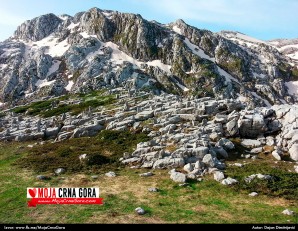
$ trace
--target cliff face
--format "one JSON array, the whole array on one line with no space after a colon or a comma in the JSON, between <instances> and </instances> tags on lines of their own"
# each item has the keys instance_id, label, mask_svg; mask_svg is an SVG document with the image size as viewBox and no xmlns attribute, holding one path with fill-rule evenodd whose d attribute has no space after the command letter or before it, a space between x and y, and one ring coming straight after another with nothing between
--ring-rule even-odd
<instances>
[{"instance_id":1,"label":"cliff face","mask_svg":"<svg viewBox=\"0 0 298 231\"><path fill-rule=\"evenodd\" d=\"M181 20L165 25L143 19L140 15L127 14L93 8L86 12L81 12L72 17L67 15L59 16L52 14L43 15L26 22L19 26L13 36L0 44L0 102L27 101L33 98L54 95L60 95L70 92L86 92L92 90L122 86L132 89L146 89L158 94L163 91L178 94L186 94L200 97L209 96L220 98L237 98L244 103L252 105L266 105L297 101L292 91L288 92L287 83L296 80L298 76L297 66L291 58L281 53L270 43L256 40L235 32L222 32L216 34L206 30L201 30L186 24Z\"/></svg>"}]
</instances>

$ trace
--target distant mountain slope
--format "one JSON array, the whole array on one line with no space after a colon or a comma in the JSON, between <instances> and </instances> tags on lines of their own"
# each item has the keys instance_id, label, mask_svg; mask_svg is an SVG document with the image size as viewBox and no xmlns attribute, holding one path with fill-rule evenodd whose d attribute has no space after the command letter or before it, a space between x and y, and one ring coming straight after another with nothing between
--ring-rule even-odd
<instances>
[{"instance_id":1,"label":"distant mountain slope","mask_svg":"<svg viewBox=\"0 0 298 231\"><path fill-rule=\"evenodd\" d=\"M17 102L28 101L41 97L62 95L67 93L84 92L104 88L113 88L121 85L131 90L144 89L158 94L163 91L178 94L192 95L198 97L209 96L219 98L234 98L252 106L297 102L295 94L297 89L293 81L298 80L298 72L291 55L286 50L279 50L277 41L265 42L251 38L238 32L227 32L213 33L206 30L201 30L186 24L182 20L166 25L153 21L149 22L139 15L123 13L92 8L88 11L78 13L74 16L47 14L25 22L17 28L13 36L0 44L0 105L5 102Z\"/></svg>"},{"instance_id":2,"label":"distant mountain slope","mask_svg":"<svg viewBox=\"0 0 298 231\"><path fill-rule=\"evenodd\" d=\"M287 56L296 61L296 65L298 66L298 39L278 39L276 40L272 40L268 42L271 45L275 47L283 54Z\"/></svg>"}]
</instances>

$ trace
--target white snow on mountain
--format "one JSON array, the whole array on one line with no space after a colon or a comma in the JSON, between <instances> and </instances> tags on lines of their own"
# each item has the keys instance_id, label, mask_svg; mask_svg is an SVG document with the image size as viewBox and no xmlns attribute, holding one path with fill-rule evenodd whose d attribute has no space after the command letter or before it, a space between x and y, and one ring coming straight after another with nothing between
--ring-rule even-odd
<instances>
[{"instance_id":1,"label":"white snow on mountain","mask_svg":"<svg viewBox=\"0 0 298 231\"><path fill-rule=\"evenodd\" d=\"M170 68L171 70L171 66L169 65L167 65L161 62L161 60L155 60L147 62L142 62L135 59L125 53L120 50L119 49L118 45L112 42L106 42L108 43L104 43L103 47L110 47L112 50L112 55L111 59L114 63L118 64L122 64L123 62L127 61L135 65L135 68L140 69L142 64L146 64L150 66L153 66L158 67L162 70L167 73L171 73Z\"/></svg>"},{"instance_id":2,"label":"white snow on mountain","mask_svg":"<svg viewBox=\"0 0 298 231\"><path fill-rule=\"evenodd\" d=\"M74 29L80 25L80 23L75 23L77 24L71 23L67 28L71 30L72 33Z\"/></svg>"},{"instance_id":3,"label":"white snow on mountain","mask_svg":"<svg viewBox=\"0 0 298 231\"><path fill-rule=\"evenodd\" d=\"M253 48L257 48L261 44L265 44L271 46L275 48L281 53L290 58L294 61L290 63L293 66L297 66L298 68L298 39L280 39L268 41L263 41L246 35L238 32L228 31L222 31L218 33L218 34L232 41L236 42L244 48L246 47ZM268 57L264 57L261 55L259 55L259 58L263 64L266 64L271 61L267 59L269 58ZM251 53L250 49L246 49L247 52L251 54Z\"/></svg>"},{"instance_id":4,"label":"white snow on mountain","mask_svg":"<svg viewBox=\"0 0 298 231\"><path fill-rule=\"evenodd\" d=\"M174 32L178 33L178 34L182 35L182 32L180 28L177 27L179 26L174 25L176 26L172 26L174 27L172 28Z\"/></svg>"},{"instance_id":5,"label":"white snow on mountain","mask_svg":"<svg viewBox=\"0 0 298 231\"><path fill-rule=\"evenodd\" d=\"M185 92L189 91L190 90L186 87L177 82L176 85Z\"/></svg>"},{"instance_id":6,"label":"white snow on mountain","mask_svg":"<svg viewBox=\"0 0 298 231\"><path fill-rule=\"evenodd\" d=\"M56 80L49 81L46 79L42 80L38 80L35 85L36 87L41 88L43 87L52 85Z\"/></svg>"},{"instance_id":7,"label":"white snow on mountain","mask_svg":"<svg viewBox=\"0 0 298 231\"><path fill-rule=\"evenodd\" d=\"M239 43L240 45L250 47L254 46L258 46L259 44L266 43L266 42L249 36L238 32L228 31L222 31L218 33L218 34L232 41L235 41Z\"/></svg>"},{"instance_id":8,"label":"white snow on mountain","mask_svg":"<svg viewBox=\"0 0 298 231\"><path fill-rule=\"evenodd\" d=\"M212 58L206 54L205 53L204 51L197 46L193 44L188 40L190 39L185 38L184 42L192 51L195 54L202 58L206 59L215 63L215 58ZM217 65L218 72L223 76L226 78L226 83L229 82L233 81L232 80L238 83L239 83L239 81L224 70L218 66ZM191 73L190 71L189 73Z\"/></svg>"},{"instance_id":9,"label":"white snow on mountain","mask_svg":"<svg viewBox=\"0 0 298 231\"><path fill-rule=\"evenodd\" d=\"M171 65L167 65L161 62L161 60L154 60L152 61L144 63L150 66L153 66L158 67L165 72L170 73L171 73Z\"/></svg>"},{"instance_id":10,"label":"white snow on mountain","mask_svg":"<svg viewBox=\"0 0 298 231\"><path fill-rule=\"evenodd\" d=\"M243 103L248 103L249 101L249 99L248 98L243 96L238 93L237 92L238 98L236 99Z\"/></svg>"},{"instance_id":11,"label":"white snow on mountain","mask_svg":"<svg viewBox=\"0 0 298 231\"><path fill-rule=\"evenodd\" d=\"M110 19L113 17L113 13L104 11L104 12L101 13L104 15L106 15L104 16Z\"/></svg>"},{"instance_id":12,"label":"white snow on mountain","mask_svg":"<svg viewBox=\"0 0 298 231\"><path fill-rule=\"evenodd\" d=\"M278 39L276 40L267 41L269 42L267 43L274 47L280 52L292 59L298 61L298 39ZM297 62L296 65L298 66Z\"/></svg>"},{"instance_id":13,"label":"white snow on mountain","mask_svg":"<svg viewBox=\"0 0 298 231\"><path fill-rule=\"evenodd\" d=\"M184 43L185 41L185 43L192 51L192 52L202 58L207 59L213 62L215 62L215 58L211 58L210 56L206 55L204 51L197 46L191 43L188 38L185 38Z\"/></svg>"},{"instance_id":14,"label":"white snow on mountain","mask_svg":"<svg viewBox=\"0 0 298 231\"><path fill-rule=\"evenodd\" d=\"M95 35L90 35L86 32L81 32L80 35L82 35L83 38L91 38L89 37L97 38L97 36Z\"/></svg>"},{"instance_id":15,"label":"white snow on mountain","mask_svg":"<svg viewBox=\"0 0 298 231\"><path fill-rule=\"evenodd\" d=\"M71 17L68 15L60 15L59 18L65 21L66 20Z\"/></svg>"},{"instance_id":16,"label":"white snow on mountain","mask_svg":"<svg viewBox=\"0 0 298 231\"><path fill-rule=\"evenodd\" d=\"M72 87L74 84L74 82L73 81L69 81L68 85L64 88L68 91L70 91Z\"/></svg>"},{"instance_id":17,"label":"white snow on mountain","mask_svg":"<svg viewBox=\"0 0 298 231\"><path fill-rule=\"evenodd\" d=\"M110 47L112 50L112 55L111 59L114 63L118 64L122 64L123 62L127 61L133 64L137 67L140 66L141 62L133 58L120 50L119 49L118 45L112 42L106 42L108 43L104 43L104 46L103 44L102 48L106 47Z\"/></svg>"},{"instance_id":18,"label":"white snow on mountain","mask_svg":"<svg viewBox=\"0 0 298 231\"><path fill-rule=\"evenodd\" d=\"M236 32L235 38L241 40L247 41L253 43L265 43L264 41L254 38L238 32Z\"/></svg>"},{"instance_id":19,"label":"white snow on mountain","mask_svg":"<svg viewBox=\"0 0 298 231\"><path fill-rule=\"evenodd\" d=\"M68 45L67 39L64 40L60 42L58 42L58 38L55 38L55 37L51 35L39 41L35 42L28 42L22 41L26 46L25 58L27 57L29 53L34 52L34 51L43 47L47 47L46 48L45 54L48 54L52 56L53 57L59 57L61 56L69 49L70 45L69 43Z\"/></svg>"},{"instance_id":20,"label":"white snow on mountain","mask_svg":"<svg viewBox=\"0 0 298 231\"><path fill-rule=\"evenodd\" d=\"M225 83L230 82L233 80L235 82L240 84L238 80L232 76L224 70L221 68L217 66L218 72L225 77L226 81L227 82Z\"/></svg>"}]
</instances>

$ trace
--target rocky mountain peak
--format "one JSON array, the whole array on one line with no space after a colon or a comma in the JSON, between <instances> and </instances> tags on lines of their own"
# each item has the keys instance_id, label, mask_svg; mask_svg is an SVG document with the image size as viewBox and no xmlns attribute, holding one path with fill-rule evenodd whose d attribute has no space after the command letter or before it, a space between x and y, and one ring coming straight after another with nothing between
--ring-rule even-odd
<instances>
[{"instance_id":1,"label":"rocky mountain peak","mask_svg":"<svg viewBox=\"0 0 298 231\"><path fill-rule=\"evenodd\" d=\"M62 21L59 17L53 14L46 14L27 21L20 25L15 32L13 38L18 39L20 39L26 41L34 41L32 42L38 41L48 36L54 32Z\"/></svg>"},{"instance_id":2,"label":"rocky mountain peak","mask_svg":"<svg viewBox=\"0 0 298 231\"><path fill-rule=\"evenodd\" d=\"M177 20L172 24L177 26L180 27L184 27L188 26L185 22L184 20L180 19Z\"/></svg>"},{"instance_id":3,"label":"rocky mountain peak","mask_svg":"<svg viewBox=\"0 0 298 231\"><path fill-rule=\"evenodd\" d=\"M293 81L298 80L298 73L293 60L285 53L281 52L273 45L250 37L238 32L229 32L213 33L207 30L202 30L186 24L181 18L172 24L164 25L154 21L149 22L140 15L93 8L85 12L79 12L73 16L48 14L27 21L18 27L13 37L0 44L0 86L0 102L17 102L21 100L29 101L31 97L54 96L74 92L85 92L105 88L114 88L120 86L124 86L130 89L145 89L159 95L162 91L181 95L187 95L199 98L209 96L221 99L228 98L239 100L244 104L259 105L269 105L295 102L297 90Z\"/></svg>"}]
</instances>

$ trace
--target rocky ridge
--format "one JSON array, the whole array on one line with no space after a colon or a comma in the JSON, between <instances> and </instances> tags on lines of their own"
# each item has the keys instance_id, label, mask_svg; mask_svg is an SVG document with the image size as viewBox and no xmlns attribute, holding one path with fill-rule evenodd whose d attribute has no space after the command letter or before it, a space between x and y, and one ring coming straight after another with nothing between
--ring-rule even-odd
<instances>
[{"instance_id":1,"label":"rocky ridge","mask_svg":"<svg viewBox=\"0 0 298 231\"><path fill-rule=\"evenodd\" d=\"M215 33L190 26L181 20L165 25L153 21L149 22L139 15L129 14L92 8L88 11L78 13L74 16L47 14L25 22L17 28L13 36L0 44L0 85L3 86L0 91L0 108L4 104L23 104L37 98L52 96L57 96L69 93L85 93L93 90L123 87L137 90L141 89L159 95L164 92L198 97L213 97L217 99L238 99L249 107L262 106L296 102L295 91L288 89L293 85L286 85L297 79L297 68L291 64L291 59L281 53L269 43L258 43L258 45L245 45L231 38L225 33Z\"/></svg>"},{"instance_id":2,"label":"rocky ridge","mask_svg":"<svg viewBox=\"0 0 298 231\"><path fill-rule=\"evenodd\" d=\"M10 110L6 111L4 116L0 117L0 125L2 129L0 133L0 141L52 140L57 143L67 139L89 136L95 136L103 129L121 131L128 130L132 132L143 132L148 134L150 141L138 144L134 152L130 153L124 153L120 160L123 164L139 168L160 169L167 168L172 169L179 168L188 173L184 176L174 170L170 173L173 180L179 182L185 181L187 178L196 179L208 173L215 173L215 179L225 184L237 183L232 179L224 179L224 175L219 173L227 167L225 161L238 144L244 147L246 151L238 151L239 158L256 158L260 152L270 154L277 160L285 160L288 155L293 161L298 161L298 128L297 124L298 116L296 105L276 105L270 108L266 107L259 107L251 110L244 107L241 102L228 99L218 100L207 97L198 99L191 97L186 98L171 94L162 94L158 96L142 91L132 92L123 88L118 88L107 92L104 94L115 94L118 100L109 108L104 107L90 108L76 116L66 113L48 118L37 116L33 117L25 114L16 114ZM73 100L60 101L60 104L74 104L80 102ZM53 105L54 109L59 105Z\"/></svg>"}]
</instances>

